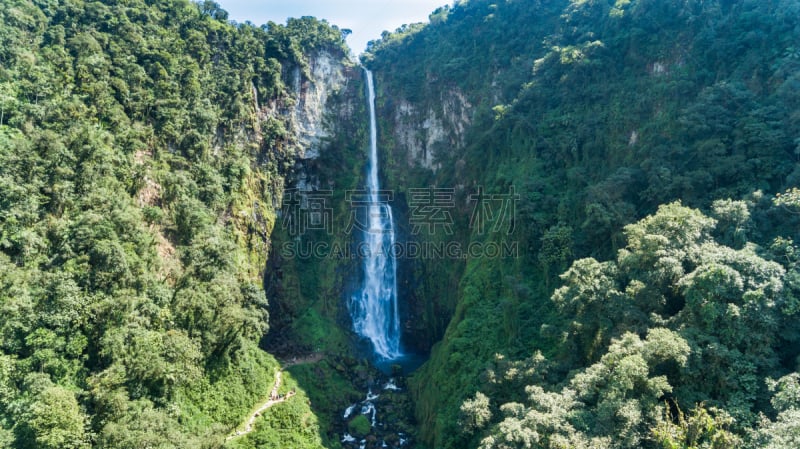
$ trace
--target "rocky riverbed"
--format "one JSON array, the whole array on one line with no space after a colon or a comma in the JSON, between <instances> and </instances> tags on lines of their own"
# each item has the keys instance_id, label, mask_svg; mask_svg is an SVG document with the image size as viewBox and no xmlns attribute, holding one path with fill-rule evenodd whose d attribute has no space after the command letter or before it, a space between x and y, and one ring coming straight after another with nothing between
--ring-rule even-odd
<instances>
[{"instance_id":1,"label":"rocky riverbed","mask_svg":"<svg viewBox=\"0 0 800 449\"><path fill-rule=\"evenodd\" d=\"M413 433L413 413L411 401L408 396L405 378L399 375L389 378L381 373L366 382L364 396L359 400L351 404L342 412L339 426L342 446L351 449L393 448L413 447L414 440Z\"/></svg>"}]
</instances>

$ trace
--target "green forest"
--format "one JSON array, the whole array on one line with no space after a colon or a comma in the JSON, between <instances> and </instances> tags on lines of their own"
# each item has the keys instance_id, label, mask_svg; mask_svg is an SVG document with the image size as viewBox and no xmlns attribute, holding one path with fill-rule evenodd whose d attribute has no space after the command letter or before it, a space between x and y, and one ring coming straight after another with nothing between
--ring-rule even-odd
<instances>
[{"instance_id":1,"label":"green forest","mask_svg":"<svg viewBox=\"0 0 800 449\"><path fill-rule=\"evenodd\" d=\"M213 2L157 1L11 0L0 2L0 414L0 448L221 448L225 437L271 389L279 362L258 346L268 327L268 310L262 279L267 253L266 238L272 230L286 172L293 163L296 146L284 115L259 119L253 102L293 103L284 73L296 69L307 73L309 55L325 49L346 61L347 50L341 31L323 21L305 18L261 26L229 24L226 12ZM316 418L302 397L234 447L259 448L279 435L289 448L322 448Z\"/></svg>"},{"instance_id":2,"label":"green forest","mask_svg":"<svg viewBox=\"0 0 800 449\"><path fill-rule=\"evenodd\" d=\"M345 42L349 31L310 16L261 25L233 22L221 5L208 0L1 0L0 5L0 448L126 448L335 449L398 447L434 449L798 449L800 439L800 0L460 0L431 12L429 20L382 33L357 60ZM351 245L353 237L340 230L295 236L285 228L285 191L313 179L311 191L331 187L332 216L338 224L351 216L344 190L363 187L369 136L364 79L359 64L375 73L380 182L392 191L399 238L419 243L518 244L517 257L413 258L398 261L403 344L428 359L418 370L396 378L402 393L379 392L393 401L376 413L390 428L378 437L366 414L343 413L382 380L354 333L346 302L356 281L357 262L334 259L290 259L275 249L291 241ZM433 187L453 189L452 227L419 234L411 231L415 191ZM501 234L477 230L472 215L475 190L491 195L516 194L512 232ZM302 136L310 95L340 70L342 87L327 98L319 156L308 156ZM323 58L332 70L317 71ZM258 406L280 397L268 410Z\"/></svg>"},{"instance_id":3,"label":"green forest","mask_svg":"<svg viewBox=\"0 0 800 449\"><path fill-rule=\"evenodd\" d=\"M800 3L793 1L514 1L472 0L432 12L429 24L404 27L371 43L361 61L377 73L387 177L397 190L430 185L456 187L457 204L464 204L474 185L499 194L513 186L520 195L513 238L523 251L516 259L417 262L416 297L423 298L421 331L435 337L430 360L411 378L421 438L431 448L800 448L798 388L800 353L795 255L798 236L797 196L800 124L800 54ZM444 137L428 146L438 170L421 164L401 137L409 119L394 110L415 106L418 123L438 115ZM508 236L482 235L469 226L469 207L464 207L454 232L462 242L499 240ZM452 100L460 97L472 113L465 122Z\"/></svg>"}]
</instances>

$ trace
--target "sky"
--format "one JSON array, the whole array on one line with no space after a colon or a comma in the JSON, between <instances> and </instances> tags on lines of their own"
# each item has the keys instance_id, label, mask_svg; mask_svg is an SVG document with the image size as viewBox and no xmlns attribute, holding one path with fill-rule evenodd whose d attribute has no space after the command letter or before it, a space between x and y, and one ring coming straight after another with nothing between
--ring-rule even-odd
<instances>
[{"instance_id":1,"label":"sky","mask_svg":"<svg viewBox=\"0 0 800 449\"><path fill-rule=\"evenodd\" d=\"M393 31L402 25L427 21L428 15L438 7L452 3L452 0L216 0L229 14L229 18L238 22L249 21L259 26L269 21L284 24L289 17L313 16L326 21L343 29L351 29L352 33L346 40L356 55L362 53L368 41L379 38L383 30Z\"/></svg>"}]
</instances>

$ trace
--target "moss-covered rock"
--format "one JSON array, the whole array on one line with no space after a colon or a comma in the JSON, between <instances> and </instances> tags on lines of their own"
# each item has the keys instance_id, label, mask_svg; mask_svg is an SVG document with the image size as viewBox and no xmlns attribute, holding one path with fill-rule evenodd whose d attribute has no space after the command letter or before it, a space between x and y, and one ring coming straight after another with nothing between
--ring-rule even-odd
<instances>
[{"instance_id":1,"label":"moss-covered rock","mask_svg":"<svg viewBox=\"0 0 800 449\"><path fill-rule=\"evenodd\" d=\"M363 437L369 434L371 429L371 425L368 418L364 415L358 415L354 418L348 422L348 431L352 434L356 436Z\"/></svg>"}]
</instances>

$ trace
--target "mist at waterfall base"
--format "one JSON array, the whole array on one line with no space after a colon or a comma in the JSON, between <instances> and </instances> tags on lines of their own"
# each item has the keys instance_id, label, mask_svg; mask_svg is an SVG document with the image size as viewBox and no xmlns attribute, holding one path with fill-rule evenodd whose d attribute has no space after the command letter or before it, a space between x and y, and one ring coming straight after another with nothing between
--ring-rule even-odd
<instances>
[{"instance_id":1,"label":"mist at waterfall base","mask_svg":"<svg viewBox=\"0 0 800 449\"><path fill-rule=\"evenodd\" d=\"M421 364L423 360L419 355L405 353L402 349L400 340L401 335L397 288L397 263L390 250L395 243L394 220L388 198L382 198L378 173L377 128L375 106L375 92L372 72L365 69L370 130L369 159L366 187L367 195L366 216L364 222L367 228L363 232L363 241L369 250L363 260L363 275L360 287L351 296L348 305L354 329L357 334L370 343L375 358L374 362L377 367L386 372L392 369L392 365L400 365L404 371L413 370Z\"/></svg>"}]
</instances>

